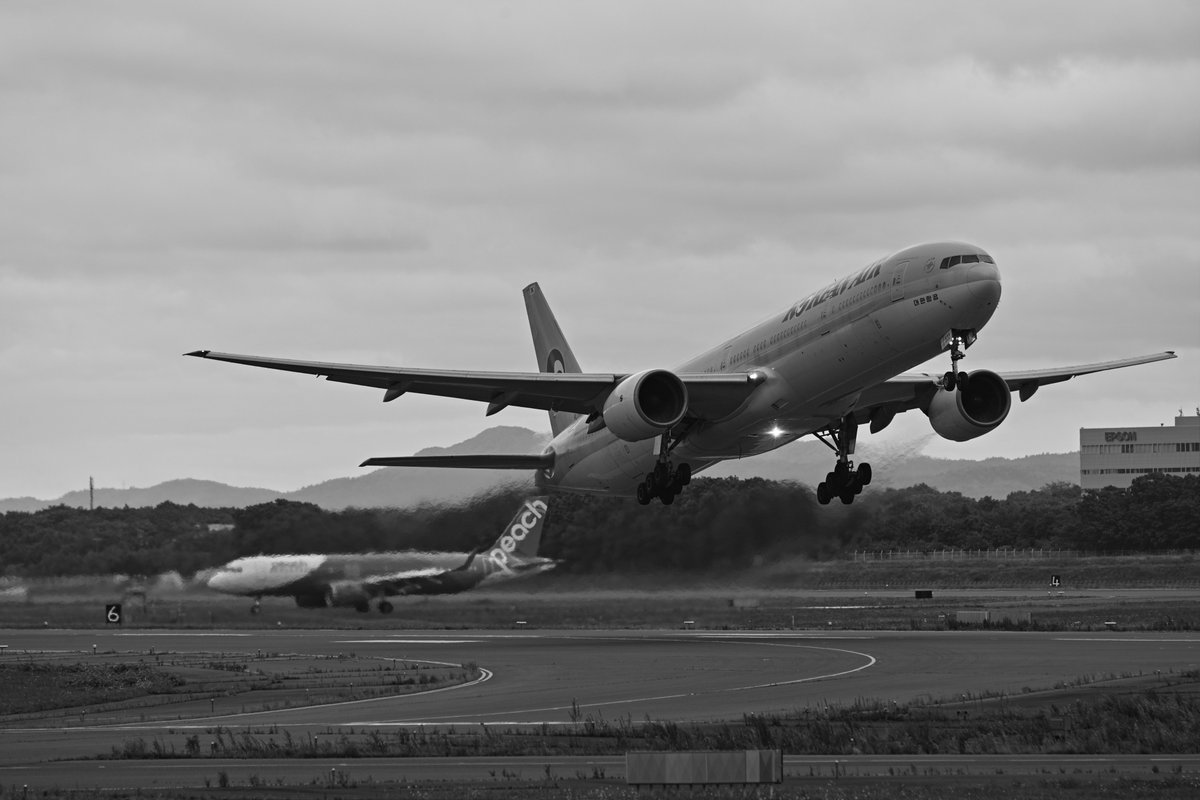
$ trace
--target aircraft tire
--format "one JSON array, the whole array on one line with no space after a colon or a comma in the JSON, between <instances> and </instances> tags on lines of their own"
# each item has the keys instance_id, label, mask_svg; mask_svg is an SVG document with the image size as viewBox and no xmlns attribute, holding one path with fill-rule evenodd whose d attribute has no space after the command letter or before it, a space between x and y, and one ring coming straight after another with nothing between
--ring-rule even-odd
<instances>
[{"instance_id":1,"label":"aircraft tire","mask_svg":"<svg viewBox=\"0 0 1200 800\"><path fill-rule=\"evenodd\" d=\"M393 604L385 600L379 603L378 608L379 612L384 614L391 613L394 609Z\"/></svg>"},{"instance_id":2,"label":"aircraft tire","mask_svg":"<svg viewBox=\"0 0 1200 800\"><path fill-rule=\"evenodd\" d=\"M819 504L827 506L832 498L830 490L827 482L823 481L818 485L816 495Z\"/></svg>"},{"instance_id":3,"label":"aircraft tire","mask_svg":"<svg viewBox=\"0 0 1200 800\"><path fill-rule=\"evenodd\" d=\"M669 505L673 504L676 494L672 489L674 487L669 487L660 493L660 498L663 505Z\"/></svg>"},{"instance_id":4,"label":"aircraft tire","mask_svg":"<svg viewBox=\"0 0 1200 800\"><path fill-rule=\"evenodd\" d=\"M855 493L853 489L846 489L841 492L839 496L840 499L843 504L848 505L852 504L855 496Z\"/></svg>"},{"instance_id":5,"label":"aircraft tire","mask_svg":"<svg viewBox=\"0 0 1200 800\"><path fill-rule=\"evenodd\" d=\"M959 372L957 376L956 386L959 391L966 391L968 383L968 373L964 372Z\"/></svg>"},{"instance_id":6,"label":"aircraft tire","mask_svg":"<svg viewBox=\"0 0 1200 800\"><path fill-rule=\"evenodd\" d=\"M857 480L863 487L870 485L872 477L872 469L869 463L859 463L856 472Z\"/></svg>"},{"instance_id":7,"label":"aircraft tire","mask_svg":"<svg viewBox=\"0 0 1200 800\"><path fill-rule=\"evenodd\" d=\"M689 485L691 480L691 469L689 464L683 463L679 465L676 471L675 481L680 487Z\"/></svg>"},{"instance_id":8,"label":"aircraft tire","mask_svg":"<svg viewBox=\"0 0 1200 800\"><path fill-rule=\"evenodd\" d=\"M646 483L641 483L637 485L636 494L636 498L639 504L643 505L647 505L651 502L652 496Z\"/></svg>"}]
</instances>

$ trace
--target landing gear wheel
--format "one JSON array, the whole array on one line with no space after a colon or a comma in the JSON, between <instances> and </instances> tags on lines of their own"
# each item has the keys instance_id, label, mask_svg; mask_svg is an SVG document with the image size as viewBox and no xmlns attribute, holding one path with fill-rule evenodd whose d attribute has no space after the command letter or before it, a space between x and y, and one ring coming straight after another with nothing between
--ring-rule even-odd
<instances>
[{"instance_id":1,"label":"landing gear wheel","mask_svg":"<svg viewBox=\"0 0 1200 800\"><path fill-rule=\"evenodd\" d=\"M669 488L660 494L660 498L663 505L669 505L673 504L676 494L676 493Z\"/></svg>"},{"instance_id":2,"label":"landing gear wheel","mask_svg":"<svg viewBox=\"0 0 1200 800\"><path fill-rule=\"evenodd\" d=\"M384 600L378 604L378 608L379 612L384 614L391 613L394 609L393 604L388 601Z\"/></svg>"},{"instance_id":3,"label":"landing gear wheel","mask_svg":"<svg viewBox=\"0 0 1200 800\"><path fill-rule=\"evenodd\" d=\"M959 391L964 391L966 390L969 378L968 373L964 372L959 372L957 376L957 387Z\"/></svg>"},{"instance_id":4,"label":"landing gear wheel","mask_svg":"<svg viewBox=\"0 0 1200 800\"><path fill-rule=\"evenodd\" d=\"M848 505L852 504L856 493L852 488L847 488L838 495L843 504Z\"/></svg>"},{"instance_id":5,"label":"landing gear wheel","mask_svg":"<svg viewBox=\"0 0 1200 800\"><path fill-rule=\"evenodd\" d=\"M955 391L957 381L955 373L947 371L943 376L942 381L943 388L948 391Z\"/></svg>"},{"instance_id":6,"label":"landing gear wheel","mask_svg":"<svg viewBox=\"0 0 1200 800\"><path fill-rule=\"evenodd\" d=\"M690 465L686 463L682 463L677 468L675 474L675 482L681 487L689 485L691 480L691 470Z\"/></svg>"},{"instance_id":7,"label":"landing gear wheel","mask_svg":"<svg viewBox=\"0 0 1200 800\"><path fill-rule=\"evenodd\" d=\"M360 601L355 604L355 609L360 613L367 613L369 610L369 604L365 601Z\"/></svg>"},{"instance_id":8,"label":"landing gear wheel","mask_svg":"<svg viewBox=\"0 0 1200 800\"><path fill-rule=\"evenodd\" d=\"M637 486L636 493L636 497L639 504L644 505L648 505L653 497L645 481Z\"/></svg>"},{"instance_id":9,"label":"landing gear wheel","mask_svg":"<svg viewBox=\"0 0 1200 800\"><path fill-rule=\"evenodd\" d=\"M857 482L864 487L870 485L872 477L872 469L869 463L859 463L856 473Z\"/></svg>"},{"instance_id":10,"label":"landing gear wheel","mask_svg":"<svg viewBox=\"0 0 1200 800\"><path fill-rule=\"evenodd\" d=\"M832 498L832 494L827 482L824 481L818 484L816 495L819 504L824 505L828 505Z\"/></svg>"},{"instance_id":11,"label":"landing gear wheel","mask_svg":"<svg viewBox=\"0 0 1200 800\"><path fill-rule=\"evenodd\" d=\"M260 613L261 609L260 605L257 603L251 607L250 612L252 615L256 615Z\"/></svg>"}]
</instances>

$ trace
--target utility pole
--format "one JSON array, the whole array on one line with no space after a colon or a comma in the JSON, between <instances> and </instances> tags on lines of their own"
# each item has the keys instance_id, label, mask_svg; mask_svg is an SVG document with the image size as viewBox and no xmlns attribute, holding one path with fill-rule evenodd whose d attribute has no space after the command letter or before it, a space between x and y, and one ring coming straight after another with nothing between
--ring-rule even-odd
<instances>
[{"instance_id":1,"label":"utility pole","mask_svg":"<svg viewBox=\"0 0 1200 800\"><path fill-rule=\"evenodd\" d=\"M94 511L94 478L89 475L89 511Z\"/></svg>"}]
</instances>

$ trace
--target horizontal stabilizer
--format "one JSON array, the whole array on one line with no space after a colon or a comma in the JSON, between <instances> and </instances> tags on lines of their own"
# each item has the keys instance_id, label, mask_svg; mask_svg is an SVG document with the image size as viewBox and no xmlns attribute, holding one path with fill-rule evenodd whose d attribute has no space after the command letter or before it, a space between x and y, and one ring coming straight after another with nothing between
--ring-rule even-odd
<instances>
[{"instance_id":1,"label":"horizontal stabilizer","mask_svg":"<svg viewBox=\"0 0 1200 800\"><path fill-rule=\"evenodd\" d=\"M369 458L359 466L389 466L445 468L533 470L551 469L554 464L554 457L552 453L539 454L500 455L494 454L384 457Z\"/></svg>"}]
</instances>

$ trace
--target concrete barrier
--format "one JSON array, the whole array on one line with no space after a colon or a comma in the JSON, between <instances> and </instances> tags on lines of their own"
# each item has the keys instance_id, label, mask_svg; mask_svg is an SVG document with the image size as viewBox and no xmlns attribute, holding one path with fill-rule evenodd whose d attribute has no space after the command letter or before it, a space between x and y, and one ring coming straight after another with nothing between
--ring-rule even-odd
<instances>
[{"instance_id":1,"label":"concrete barrier","mask_svg":"<svg viewBox=\"0 0 1200 800\"><path fill-rule=\"evenodd\" d=\"M740 784L782 783L782 753L778 750L751 750L747 751L693 752L626 752L626 783L635 787L644 786Z\"/></svg>"}]
</instances>

